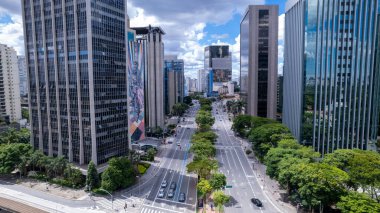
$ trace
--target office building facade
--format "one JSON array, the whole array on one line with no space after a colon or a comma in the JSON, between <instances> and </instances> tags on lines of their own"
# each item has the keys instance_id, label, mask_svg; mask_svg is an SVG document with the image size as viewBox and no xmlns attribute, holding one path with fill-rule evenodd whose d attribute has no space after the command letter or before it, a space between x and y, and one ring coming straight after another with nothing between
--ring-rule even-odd
<instances>
[{"instance_id":1,"label":"office building facade","mask_svg":"<svg viewBox=\"0 0 380 213\"><path fill-rule=\"evenodd\" d=\"M145 102L145 126L148 132L149 131L158 127L163 129L165 124L165 116L164 93L164 49L163 36L165 33L161 28L148 26L149 27L142 27L130 28L136 32L136 42L143 43L143 46L146 48L144 52L145 54L144 58L145 58L144 84Z\"/></svg>"},{"instance_id":2,"label":"office building facade","mask_svg":"<svg viewBox=\"0 0 380 213\"><path fill-rule=\"evenodd\" d=\"M179 59L175 56L165 56L164 65L164 85L165 111L166 114L170 114L174 105L178 103L182 103L184 98L185 90L184 63L183 59Z\"/></svg>"},{"instance_id":3,"label":"office building facade","mask_svg":"<svg viewBox=\"0 0 380 213\"><path fill-rule=\"evenodd\" d=\"M22 96L26 96L28 93L27 74L26 71L26 67L25 56L17 56L18 64L19 75L20 89L20 95Z\"/></svg>"},{"instance_id":4,"label":"office building facade","mask_svg":"<svg viewBox=\"0 0 380 213\"><path fill-rule=\"evenodd\" d=\"M211 45L213 46L209 46L205 47L204 54L204 70L209 71L207 70L212 70L213 72L213 82L218 85L223 86L223 83L227 83L227 82L231 81L232 75L232 60L228 45ZM218 88L215 88L215 91L218 91Z\"/></svg>"},{"instance_id":5,"label":"office building facade","mask_svg":"<svg viewBox=\"0 0 380 213\"><path fill-rule=\"evenodd\" d=\"M16 52L13 48L3 44L0 44L0 117L7 122L18 122L21 118L21 104L19 82L19 74L17 56Z\"/></svg>"},{"instance_id":6,"label":"office building facade","mask_svg":"<svg viewBox=\"0 0 380 213\"><path fill-rule=\"evenodd\" d=\"M26 60L29 84L29 95L30 117L32 135L30 144L50 156L65 156L71 163L86 164L91 160L96 164L106 163L112 157L128 154L128 123L126 65L126 5L124 0L104 1L78 0L54 1L36 1L22 0Z\"/></svg>"},{"instance_id":7,"label":"office building facade","mask_svg":"<svg viewBox=\"0 0 380 213\"><path fill-rule=\"evenodd\" d=\"M245 109L246 114L274 119L276 118L277 88L278 56L278 5L250 5L247 10L241 23L240 51L241 55L240 74L241 96L243 100L246 104Z\"/></svg>"},{"instance_id":8,"label":"office building facade","mask_svg":"<svg viewBox=\"0 0 380 213\"><path fill-rule=\"evenodd\" d=\"M290 0L286 4L285 34L284 92L283 123L287 125L302 144L311 145L323 155L330 153L337 149L370 149L371 144L376 140L377 134L379 94L379 69L376 65L380 58L377 51L379 42L377 37L379 28L378 21L379 0L350 0L340 1L318 0Z\"/></svg>"}]
</instances>

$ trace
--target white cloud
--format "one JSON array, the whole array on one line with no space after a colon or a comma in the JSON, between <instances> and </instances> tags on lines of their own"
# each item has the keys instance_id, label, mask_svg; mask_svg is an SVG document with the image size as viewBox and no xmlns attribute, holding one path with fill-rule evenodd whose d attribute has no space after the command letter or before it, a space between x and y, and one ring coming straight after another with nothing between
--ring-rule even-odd
<instances>
[{"instance_id":1,"label":"white cloud","mask_svg":"<svg viewBox=\"0 0 380 213\"><path fill-rule=\"evenodd\" d=\"M284 58L284 44L285 26L285 14L281 14L279 17L279 24L278 41L278 74L283 74Z\"/></svg>"},{"instance_id":2,"label":"white cloud","mask_svg":"<svg viewBox=\"0 0 380 213\"><path fill-rule=\"evenodd\" d=\"M283 41L284 40L285 26L285 14L281 14L279 17L279 26L278 39Z\"/></svg>"},{"instance_id":3,"label":"white cloud","mask_svg":"<svg viewBox=\"0 0 380 213\"><path fill-rule=\"evenodd\" d=\"M8 23L0 23L0 42L14 48L20 56L24 54L24 43L23 30L22 17L18 15L12 15L11 18L12 22Z\"/></svg>"},{"instance_id":4,"label":"white cloud","mask_svg":"<svg viewBox=\"0 0 380 213\"><path fill-rule=\"evenodd\" d=\"M225 39L229 37L229 35L227 34L213 34L212 33L211 38L216 39Z\"/></svg>"}]
</instances>

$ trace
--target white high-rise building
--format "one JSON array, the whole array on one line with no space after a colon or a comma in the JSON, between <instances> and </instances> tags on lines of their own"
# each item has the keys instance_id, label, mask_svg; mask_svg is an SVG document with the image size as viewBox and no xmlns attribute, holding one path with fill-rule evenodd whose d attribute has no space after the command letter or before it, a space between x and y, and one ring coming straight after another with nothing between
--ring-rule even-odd
<instances>
[{"instance_id":1,"label":"white high-rise building","mask_svg":"<svg viewBox=\"0 0 380 213\"><path fill-rule=\"evenodd\" d=\"M19 81L19 74L16 51L11 47L9 47L3 44L0 44L0 115L7 120L11 122L18 122L21 118L21 109Z\"/></svg>"}]
</instances>

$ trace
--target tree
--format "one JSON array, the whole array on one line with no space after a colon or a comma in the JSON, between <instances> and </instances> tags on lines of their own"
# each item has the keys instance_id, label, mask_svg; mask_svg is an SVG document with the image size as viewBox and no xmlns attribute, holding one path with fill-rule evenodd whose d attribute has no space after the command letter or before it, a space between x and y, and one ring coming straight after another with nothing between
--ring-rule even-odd
<instances>
[{"instance_id":1,"label":"tree","mask_svg":"<svg viewBox=\"0 0 380 213\"><path fill-rule=\"evenodd\" d=\"M193 142L199 140L205 139L208 140L213 143L215 142L218 136L213 132L212 131L209 131L205 132L199 132L195 134L192 136L192 140Z\"/></svg>"},{"instance_id":2,"label":"tree","mask_svg":"<svg viewBox=\"0 0 380 213\"><path fill-rule=\"evenodd\" d=\"M271 119L262 117L254 116L253 116L251 120L251 125L252 129L254 129L262 126L268 124L274 124L279 123L275 120Z\"/></svg>"},{"instance_id":3,"label":"tree","mask_svg":"<svg viewBox=\"0 0 380 213\"><path fill-rule=\"evenodd\" d=\"M219 210L219 212L222 212L223 206L227 203L229 202L230 198L230 196L223 193L225 192L218 190L213 193L213 199Z\"/></svg>"},{"instance_id":4,"label":"tree","mask_svg":"<svg viewBox=\"0 0 380 213\"><path fill-rule=\"evenodd\" d=\"M188 105L191 105L192 104L192 100L191 96L186 96L183 98L183 102Z\"/></svg>"},{"instance_id":5,"label":"tree","mask_svg":"<svg viewBox=\"0 0 380 213\"><path fill-rule=\"evenodd\" d=\"M210 180L210 183L213 189L215 190L219 190L223 189L226 185L227 184L226 177L224 174L220 173L216 173L214 174L213 174Z\"/></svg>"},{"instance_id":6,"label":"tree","mask_svg":"<svg viewBox=\"0 0 380 213\"><path fill-rule=\"evenodd\" d=\"M84 182L84 177L79 169L76 168L71 165L68 165L64 171L64 174L65 180L72 184L73 188L74 187L82 186L85 181Z\"/></svg>"},{"instance_id":7,"label":"tree","mask_svg":"<svg viewBox=\"0 0 380 213\"><path fill-rule=\"evenodd\" d=\"M190 173L194 173L200 176L200 178L207 178L210 176L211 172L217 170L218 166L217 160L204 158L202 159L198 159L193 161L187 165L187 171Z\"/></svg>"},{"instance_id":8,"label":"tree","mask_svg":"<svg viewBox=\"0 0 380 213\"><path fill-rule=\"evenodd\" d=\"M205 112L207 111L200 110L197 114L195 120L198 126L207 124L211 126L214 124L215 120L214 116L213 118L210 112Z\"/></svg>"},{"instance_id":9,"label":"tree","mask_svg":"<svg viewBox=\"0 0 380 213\"><path fill-rule=\"evenodd\" d=\"M325 206L334 204L339 201L339 197L340 197L346 194L346 183L350 177L345 172L335 167L326 164L320 163L310 163L308 164L302 164L298 167L298 171L291 179L292 184L297 186L297 192L300 198L303 205L312 209L320 205Z\"/></svg>"},{"instance_id":10,"label":"tree","mask_svg":"<svg viewBox=\"0 0 380 213\"><path fill-rule=\"evenodd\" d=\"M380 212L380 204L378 203L367 195L365 194L353 191L351 192L350 192L346 195L341 197L339 202L337 204L337 208L343 213L363 213L376 212Z\"/></svg>"},{"instance_id":11,"label":"tree","mask_svg":"<svg viewBox=\"0 0 380 213\"><path fill-rule=\"evenodd\" d=\"M253 149L260 161L263 161L263 159L266 154L269 150L270 148L278 146L277 145L279 137L273 138L272 137L273 135L280 134L288 134L291 132L290 131L287 127L282 124L277 123L273 123L271 124L266 124L261 126L254 129L250 132L249 139L252 143L253 145Z\"/></svg>"},{"instance_id":12,"label":"tree","mask_svg":"<svg viewBox=\"0 0 380 213\"><path fill-rule=\"evenodd\" d=\"M207 158L211 158L215 156L216 154L216 148L211 144L213 143L207 142L196 142L198 143L193 143L190 149L190 151L196 155L198 157L203 156L201 157Z\"/></svg>"},{"instance_id":13,"label":"tree","mask_svg":"<svg viewBox=\"0 0 380 213\"><path fill-rule=\"evenodd\" d=\"M24 108L23 107L21 111L22 113L22 117L23 119L27 119L29 123L29 110Z\"/></svg>"},{"instance_id":14,"label":"tree","mask_svg":"<svg viewBox=\"0 0 380 213\"><path fill-rule=\"evenodd\" d=\"M153 148L149 148L147 151L147 156L149 160L150 161L154 161L155 153L156 155L156 150Z\"/></svg>"},{"instance_id":15,"label":"tree","mask_svg":"<svg viewBox=\"0 0 380 213\"><path fill-rule=\"evenodd\" d=\"M297 158L304 159L306 163L307 162L312 162L313 160L314 159L319 157L320 155L319 153L315 152L312 148L303 146L298 144L298 142L294 140L283 140L278 143L278 147L276 148L271 148L268 152L264 158L264 162L267 167L266 173L272 178L276 178L277 180L280 171L278 168L280 162L285 159L295 157L293 158Z\"/></svg>"},{"instance_id":16,"label":"tree","mask_svg":"<svg viewBox=\"0 0 380 213\"><path fill-rule=\"evenodd\" d=\"M101 187L109 191L114 191L118 189L125 188L131 185L135 182L135 171L132 166L132 165L127 157L116 157L118 158L113 158L107 162L109 165L107 169L103 172L102 176Z\"/></svg>"},{"instance_id":17,"label":"tree","mask_svg":"<svg viewBox=\"0 0 380 213\"><path fill-rule=\"evenodd\" d=\"M172 108L172 114L178 116L182 116L186 111L189 107L189 106L183 103L176 103L178 104L174 104Z\"/></svg>"},{"instance_id":18,"label":"tree","mask_svg":"<svg viewBox=\"0 0 380 213\"><path fill-rule=\"evenodd\" d=\"M28 130L29 129L23 128L19 131L13 128L9 128L8 130L0 135L0 144L4 144L19 143L23 143L28 144L30 141L30 131Z\"/></svg>"},{"instance_id":19,"label":"tree","mask_svg":"<svg viewBox=\"0 0 380 213\"><path fill-rule=\"evenodd\" d=\"M231 129L237 133L239 135L243 137L246 137L248 132L251 127L252 121L252 116L248 115L238 115L238 116L234 118L233 123Z\"/></svg>"},{"instance_id":20,"label":"tree","mask_svg":"<svg viewBox=\"0 0 380 213\"><path fill-rule=\"evenodd\" d=\"M89 165L88 163L88 168L86 180L86 184L89 188L89 190L95 189L99 187L100 186L99 175L95 165L93 161L90 161Z\"/></svg>"},{"instance_id":21,"label":"tree","mask_svg":"<svg viewBox=\"0 0 380 213\"><path fill-rule=\"evenodd\" d=\"M27 157L31 155L33 151L32 147L28 144L25 144L16 143L12 144L6 144L0 145L0 174L9 174L17 168L24 159L22 159L22 155L23 156Z\"/></svg>"},{"instance_id":22,"label":"tree","mask_svg":"<svg viewBox=\"0 0 380 213\"><path fill-rule=\"evenodd\" d=\"M204 202L206 206L207 197L209 196L207 196L212 190L212 188L208 180L203 178L201 178L197 185L197 191L199 195L199 197L204 199Z\"/></svg>"}]
</instances>

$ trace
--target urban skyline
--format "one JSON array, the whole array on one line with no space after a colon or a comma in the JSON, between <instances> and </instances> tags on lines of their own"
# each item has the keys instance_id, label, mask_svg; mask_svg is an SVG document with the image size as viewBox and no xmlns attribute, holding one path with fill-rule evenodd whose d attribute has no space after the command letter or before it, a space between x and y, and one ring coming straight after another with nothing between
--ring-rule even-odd
<instances>
[{"instance_id":1,"label":"urban skyline","mask_svg":"<svg viewBox=\"0 0 380 213\"><path fill-rule=\"evenodd\" d=\"M247 4L278 4L280 8L279 23L279 73L281 73L283 60L282 55L283 46L284 16L285 1L279 0L261 0L253 2L249 0L239 0L234 3L222 4L218 4L216 0L208 1L207 3L199 1L193 1L189 3L192 10L198 11L208 7L209 12L204 15L191 20L183 20L181 14L187 14L191 13L189 9L178 4L177 1L160 1L156 3L164 7L156 10L149 5L149 0L140 1L130 0L128 3L128 12L132 27L143 27L153 23L156 26L161 26L166 32L168 42L165 47L165 54L176 55L185 61L185 75L193 78L197 78L197 71L204 67L203 64L204 47L211 44L224 44L229 45L232 53L232 80L239 81L240 71L239 58L240 46L239 36L240 30L239 25ZM0 40L13 47L17 50L18 55L24 55L21 9L20 1L11 1L0 5L0 31L4 33L0 36ZM217 11L223 11L223 13L219 18L212 15ZM167 11L174 6L168 6L173 5L178 9L174 11ZM177 20L178 17L182 18Z\"/></svg>"}]
</instances>

